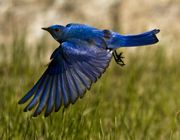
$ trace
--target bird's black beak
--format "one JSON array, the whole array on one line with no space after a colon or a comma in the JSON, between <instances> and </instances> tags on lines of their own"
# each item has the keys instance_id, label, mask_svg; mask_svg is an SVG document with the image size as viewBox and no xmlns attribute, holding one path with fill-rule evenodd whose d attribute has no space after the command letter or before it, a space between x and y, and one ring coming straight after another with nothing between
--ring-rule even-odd
<instances>
[{"instance_id":1,"label":"bird's black beak","mask_svg":"<svg viewBox=\"0 0 180 140\"><path fill-rule=\"evenodd\" d=\"M40 28L42 29L49 32L51 30L48 28L44 27Z\"/></svg>"}]
</instances>

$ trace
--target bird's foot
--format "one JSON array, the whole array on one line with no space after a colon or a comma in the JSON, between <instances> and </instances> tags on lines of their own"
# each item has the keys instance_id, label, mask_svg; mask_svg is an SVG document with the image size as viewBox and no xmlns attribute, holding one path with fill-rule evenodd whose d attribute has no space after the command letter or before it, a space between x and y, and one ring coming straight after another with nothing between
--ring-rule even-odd
<instances>
[{"instance_id":1,"label":"bird's foot","mask_svg":"<svg viewBox=\"0 0 180 140\"><path fill-rule=\"evenodd\" d=\"M122 52L118 54L116 50L113 52L113 55L116 63L121 66L124 66L125 64L123 60L121 59L125 58L121 55L124 54Z\"/></svg>"}]
</instances>

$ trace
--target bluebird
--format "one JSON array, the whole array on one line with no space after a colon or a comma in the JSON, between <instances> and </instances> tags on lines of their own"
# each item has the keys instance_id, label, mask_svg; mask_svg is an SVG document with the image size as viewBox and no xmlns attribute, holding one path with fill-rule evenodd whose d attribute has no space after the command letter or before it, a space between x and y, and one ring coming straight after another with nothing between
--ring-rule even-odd
<instances>
[{"instance_id":1,"label":"bluebird","mask_svg":"<svg viewBox=\"0 0 180 140\"><path fill-rule=\"evenodd\" d=\"M74 104L78 98L82 98L86 91L90 89L91 85L97 81L105 71L111 60L113 56L116 62L116 63L122 66L125 65L122 59L122 53L117 54L116 49L123 47L128 47L149 45L157 43L158 39L155 35L161 30L155 29L150 31L135 35L122 35L116 32L109 30L103 30L83 24L78 24L72 23L65 26L59 25L53 25L49 27L41 29L48 31L55 40L60 44L58 48L55 49L50 58L50 62L47 68L40 78L30 90L18 103L22 104L30 100L26 107L24 109L25 112L36 108L32 115L35 117L39 115L44 111L44 117L48 117L53 110L56 112L62 107L67 107L71 104Z\"/></svg>"}]
</instances>

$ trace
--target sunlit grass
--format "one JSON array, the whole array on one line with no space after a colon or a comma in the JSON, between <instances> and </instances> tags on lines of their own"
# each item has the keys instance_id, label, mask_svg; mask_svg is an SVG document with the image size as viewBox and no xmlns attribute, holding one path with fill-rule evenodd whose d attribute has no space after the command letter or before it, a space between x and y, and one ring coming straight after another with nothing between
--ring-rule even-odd
<instances>
[{"instance_id":1,"label":"sunlit grass","mask_svg":"<svg viewBox=\"0 0 180 140\"><path fill-rule=\"evenodd\" d=\"M180 106L179 95L180 87L180 77L179 60L172 58L173 61L169 61L166 56L166 52L163 46L150 47L146 48L140 48L133 53L125 52L125 60L127 64L124 68L117 66L113 60L106 72L98 82L92 86L91 90L86 93L83 99L79 99L75 105L71 105L66 110L62 109L57 113L52 113L50 117L46 118L42 115L36 118L31 118L31 112L27 113L23 113L23 106L19 106L17 103L20 98L31 88L33 84L40 76L45 69L46 62L43 61L43 55L47 54L46 48L45 44L39 44L38 49L35 51L34 58L28 55L29 51L21 41L17 43L17 42L13 45L14 49L11 53L10 62L2 61L1 62L0 78L1 76L0 87L1 94L0 103L0 139L13 139L17 140L24 139L69 139L81 140L87 139L96 140L94 139L147 140L171 140L180 140L180 134Z\"/></svg>"}]
</instances>

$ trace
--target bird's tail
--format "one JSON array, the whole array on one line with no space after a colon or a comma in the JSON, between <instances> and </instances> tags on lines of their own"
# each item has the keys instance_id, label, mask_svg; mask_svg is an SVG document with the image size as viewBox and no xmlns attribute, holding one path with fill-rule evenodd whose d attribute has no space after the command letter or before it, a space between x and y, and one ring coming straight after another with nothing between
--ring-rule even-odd
<instances>
[{"instance_id":1,"label":"bird's tail","mask_svg":"<svg viewBox=\"0 0 180 140\"><path fill-rule=\"evenodd\" d=\"M142 46L146 45L150 45L158 42L159 41L157 37L156 38L156 34L160 32L160 30L159 29L155 29L153 30L139 34L135 35L121 35L117 33L113 32L112 33L112 39L110 39L109 46L111 48L116 49L114 48L125 47Z\"/></svg>"}]
</instances>

